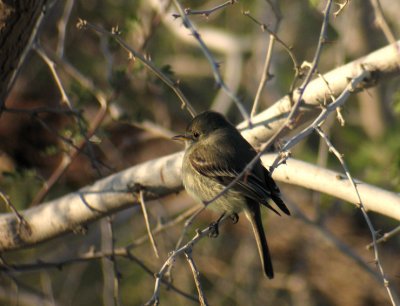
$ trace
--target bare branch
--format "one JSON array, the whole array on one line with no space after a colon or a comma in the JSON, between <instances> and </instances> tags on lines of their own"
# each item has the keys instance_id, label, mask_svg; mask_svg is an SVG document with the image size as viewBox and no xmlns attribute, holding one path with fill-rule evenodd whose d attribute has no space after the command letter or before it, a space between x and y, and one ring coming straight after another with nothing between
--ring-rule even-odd
<instances>
[{"instance_id":1,"label":"bare branch","mask_svg":"<svg viewBox=\"0 0 400 306\"><path fill-rule=\"evenodd\" d=\"M222 88L227 95L234 101L244 120L246 120L249 126L251 126L250 118L242 103L236 95L236 94L231 91L227 86L224 81L219 71L219 66L209 50L207 46L201 36L185 13L181 6L177 0L173 0L174 3L180 14L182 18L183 24L192 34L195 39L197 40L202 51L209 62L211 66L217 85Z\"/></svg>"},{"instance_id":2,"label":"bare branch","mask_svg":"<svg viewBox=\"0 0 400 306\"><path fill-rule=\"evenodd\" d=\"M200 272L199 272L195 263L192 256L192 249L187 249L189 250L185 251L185 256L188 262L192 272L196 287L198 292L200 305L205 306L209 305L203 290L202 287L199 276L200 276Z\"/></svg>"},{"instance_id":3,"label":"bare branch","mask_svg":"<svg viewBox=\"0 0 400 306\"><path fill-rule=\"evenodd\" d=\"M376 20L376 22L381 29L385 36L387 40L390 44L394 44L396 41L396 39L388 24L385 19L381 5L379 0L370 0L371 3L373 7ZM397 51L399 55L399 66L400 64L400 51L398 48Z\"/></svg>"},{"instance_id":4,"label":"bare branch","mask_svg":"<svg viewBox=\"0 0 400 306\"><path fill-rule=\"evenodd\" d=\"M153 235L156 235L167 230L168 229L181 223L187 220L187 218L194 214L194 213L203 205L199 204L197 205L192 207L180 214L178 216L171 220L165 223L160 224L160 222L157 227L153 229ZM149 235L143 235L143 236L135 240L135 241L126 247L130 249L140 245L144 243L149 239Z\"/></svg>"},{"instance_id":5,"label":"bare branch","mask_svg":"<svg viewBox=\"0 0 400 306\"><path fill-rule=\"evenodd\" d=\"M4 201L6 205L12 212L16 216L18 225L17 230L17 231L20 235L22 230L27 232L27 234L31 234L32 230L29 224L13 205L8 195L1 190L0 191L0 198Z\"/></svg>"},{"instance_id":6,"label":"bare branch","mask_svg":"<svg viewBox=\"0 0 400 306\"><path fill-rule=\"evenodd\" d=\"M279 37L276 33L276 29L272 30L265 24L260 22L251 15L249 11L246 11L242 13L248 17L254 22L259 25L262 31L264 32L264 31L268 32L271 37L275 40L282 45L282 46L286 51L290 57L292 61L295 72L296 72L297 75L300 67L300 66L296 57L292 50L293 49L282 40ZM277 25L274 27L277 28Z\"/></svg>"},{"instance_id":7,"label":"bare branch","mask_svg":"<svg viewBox=\"0 0 400 306\"><path fill-rule=\"evenodd\" d=\"M372 223L367 213L365 206L362 201L358 188L345 162L342 154L335 148L327 137L322 131L319 127L314 128L325 141L330 150L336 157L339 161L342 166L351 185L357 197L358 202L357 205L360 209L367 224L371 234L374 252L376 266L381 276L384 285L387 291L393 306L396 306L398 298L393 290L390 286L389 281L385 275L382 264L380 260L378 249L376 241L376 232Z\"/></svg>"},{"instance_id":8,"label":"bare branch","mask_svg":"<svg viewBox=\"0 0 400 306\"><path fill-rule=\"evenodd\" d=\"M336 249L337 249L350 258L360 267L364 270L370 275L381 285L381 277L379 273L371 267L371 265L358 255L351 247L347 245L342 241L335 237L335 235L324 226L317 222L309 218L294 205L291 205L291 212L294 211L294 216L299 218L301 220L306 224L312 226L321 233L323 237L334 245Z\"/></svg>"},{"instance_id":9,"label":"bare branch","mask_svg":"<svg viewBox=\"0 0 400 306\"><path fill-rule=\"evenodd\" d=\"M210 234L214 229L212 226L210 226L202 230L198 230L195 236L188 242L180 248L173 251L163 265L159 271L156 275L155 289L153 295L149 301L144 305L158 305L159 303L160 289L160 285L163 278L166 272L169 268L174 263L177 256L184 254L191 251L194 245L198 243L202 239ZM227 219L221 219L220 224L226 220Z\"/></svg>"},{"instance_id":10,"label":"bare branch","mask_svg":"<svg viewBox=\"0 0 400 306\"><path fill-rule=\"evenodd\" d=\"M34 205L40 203L50 190L66 171L72 162L86 145L90 145L89 139L93 136L104 119L107 112L107 101L106 94L101 90L95 86L91 80L82 74L65 60L60 58L49 50L46 54L51 60L64 69L84 87L91 92L96 98L99 104L99 108L95 116L90 122L90 126L87 132L84 136L84 140L80 142L72 152L68 156L64 155L60 163L36 195L31 204Z\"/></svg>"},{"instance_id":11,"label":"bare branch","mask_svg":"<svg viewBox=\"0 0 400 306\"><path fill-rule=\"evenodd\" d=\"M113 227L113 216L108 216L100 222L101 232L101 249L104 254L109 254L111 255L102 257L101 261L103 277L103 303L107 305L113 305L117 306L120 305L119 292L119 282L120 274L118 270L116 258L115 253L115 241Z\"/></svg>"},{"instance_id":12,"label":"bare branch","mask_svg":"<svg viewBox=\"0 0 400 306\"><path fill-rule=\"evenodd\" d=\"M72 109L72 106L69 99L67 94L55 68L55 64L47 55L41 46L37 43L33 45L33 48L46 64L51 72L54 79L60 92L61 96L61 100L62 104L67 104L68 108Z\"/></svg>"},{"instance_id":13,"label":"bare branch","mask_svg":"<svg viewBox=\"0 0 400 306\"><path fill-rule=\"evenodd\" d=\"M340 15L345 8L350 2L352 0L346 0L342 3L337 3L336 1L336 5L338 5L338 9L333 14L335 18Z\"/></svg>"},{"instance_id":14,"label":"bare branch","mask_svg":"<svg viewBox=\"0 0 400 306\"><path fill-rule=\"evenodd\" d=\"M60 19L57 24L58 33L59 33L58 37L57 46L56 52L59 57L62 58L64 57L65 46L66 30L74 4L75 0L66 0L64 8L63 13Z\"/></svg>"},{"instance_id":15,"label":"bare branch","mask_svg":"<svg viewBox=\"0 0 400 306\"><path fill-rule=\"evenodd\" d=\"M212 8L207 10L193 10L189 8L184 9L185 16L186 15L202 15L206 17L208 17L213 13L226 7L234 4L238 2L235 0L229 0ZM182 16L179 14L173 14L173 18L178 18Z\"/></svg>"},{"instance_id":16,"label":"bare branch","mask_svg":"<svg viewBox=\"0 0 400 306\"><path fill-rule=\"evenodd\" d=\"M151 244L152 244L153 250L157 258L161 257L159 255L159 254L156 242L155 241L150 225L148 215L146 206L143 193L143 190L140 190L139 193L139 200L143 214L143 216L145 221L146 227Z\"/></svg>"},{"instance_id":17,"label":"bare branch","mask_svg":"<svg viewBox=\"0 0 400 306\"><path fill-rule=\"evenodd\" d=\"M276 169L273 174L273 178L279 181L313 190L330 195L336 198L344 200L357 206L359 202L353 188L343 173L338 172L326 169L298 160L291 158ZM361 199L368 211L373 211L400 221L400 196L394 192L387 191L377 187L358 180L356 180L357 187L361 197ZM277 154L267 154L262 156L262 160L265 165L270 165L275 161Z\"/></svg>"},{"instance_id":18,"label":"bare branch","mask_svg":"<svg viewBox=\"0 0 400 306\"><path fill-rule=\"evenodd\" d=\"M346 88L340 95L340 96L327 106L323 106L322 105L323 109L317 118L307 127L287 141L283 147L281 148L281 152L289 151L291 148L313 132L317 128L322 125L325 120L326 120L330 113L334 112L336 109L344 104L352 93L355 91L356 87L369 77L370 73L366 71L362 71L357 77L353 78ZM282 159L278 159L272 164L271 168L275 169ZM327 88L333 98L331 89Z\"/></svg>"},{"instance_id":19,"label":"bare branch","mask_svg":"<svg viewBox=\"0 0 400 306\"><path fill-rule=\"evenodd\" d=\"M375 85L385 77L391 77L398 76L400 69L397 63L398 59L398 55L395 49L394 45L388 45L365 56L329 72L324 74L324 78L329 84L329 88L336 97L345 89L348 84L349 80L359 75L363 69L372 73L372 77L363 84L362 88L356 90L361 90ZM279 100L273 105L252 119L254 127L250 130L244 130L243 135L254 147L259 148L268 139L273 136L285 121L292 107L290 96L285 96ZM300 125L310 120L315 114L320 112L320 101L324 101L330 94L325 82L320 77L310 82L302 98L303 102L300 113L295 118L296 125ZM294 90L293 100L297 100L299 95L298 90ZM246 129L246 123L244 122L238 125L238 129ZM395 46L400 49L400 41L398 41Z\"/></svg>"},{"instance_id":20,"label":"bare branch","mask_svg":"<svg viewBox=\"0 0 400 306\"><path fill-rule=\"evenodd\" d=\"M282 18L278 2L274 3L268 1L275 15L276 21L273 29L269 35L269 42L268 47L265 58L264 63L262 74L253 103L253 105L250 116L254 117L257 111L262 91L268 81L271 77L271 74L269 72L270 67L272 58L272 53L274 45L277 40L277 35L274 33L277 33L280 23ZM260 28L263 30L269 28L265 25L265 26ZM254 21L256 19L250 18Z\"/></svg>"},{"instance_id":21,"label":"bare branch","mask_svg":"<svg viewBox=\"0 0 400 306\"><path fill-rule=\"evenodd\" d=\"M386 233L380 238L376 240L376 244L377 244L381 243L386 242L391 238L398 234L400 234L400 226L398 226L392 230L391 231ZM370 249L375 245L372 243L371 243L365 248Z\"/></svg>"},{"instance_id":22,"label":"bare branch","mask_svg":"<svg viewBox=\"0 0 400 306\"><path fill-rule=\"evenodd\" d=\"M138 58L144 65L158 77L167 85L171 88L182 102L182 108L186 108L190 114L194 117L196 112L187 99L179 87L179 82L173 81L167 76L158 68L150 61L145 58L145 57L130 46L123 40L119 36L120 34L118 30L114 29L110 32L104 29L85 20L80 19L77 24L78 29L89 28L101 35L105 35L112 38L123 48L127 51L130 59L134 59Z\"/></svg>"},{"instance_id":23,"label":"bare branch","mask_svg":"<svg viewBox=\"0 0 400 306\"><path fill-rule=\"evenodd\" d=\"M286 124L289 128L294 124L298 110L300 107L300 105L303 101L303 96L306 90L310 82L317 68L321 54L323 45L327 42L327 30L329 19L330 10L332 2L332 0L328 0L324 12L324 17L320 32L318 44L315 52L314 57L309 70L301 86L295 90L299 93L299 96L294 99L295 103L290 111L289 115L287 119Z\"/></svg>"},{"instance_id":24,"label":"bare branch","mask_svg":"<svg viewBox=\"0 0 400 306\"><path fill-rule=\"evenodd\" d=\"M285 121L269 139L264 143L260 146L259 152L234 179L227 185L226 185L222 191L212 198L208 200L203 202L206 206L210 204L222 196L240 180L248 174L259 159L267 150L285 131L293 129L294 119L297 115L297 113L302 102L301 98L309 83L311 78L315 71L318 64L321 51L322 45L325 40L326 31L330 8L332 1L333 0L329 0L325 9L324 16L325 16L321 31L320 37L316 52L314 56L313 62L310 66L309 71L303 83L297 90L300 93L298 98L291 109L288 116ZM278 163L274 164L270 170L271 174ZM280 150L284 152L284 149Z\"/></svg>"},{"instance_id":25,"label":"bare branch","mask_svg":"<svg viewBox=\"0 0 400 306\"><path fill-rule=\"evenodd\" d=\"M80 262L85 262L103 259L104 257L116 256L126 258L136 263L149 275L153 277L154 275L153 271L149 268L129 250L129 247L119 247L121 248L116 248L108 252L98 251L91 249L84 253L72 258L61 259L58 261L50 261L40 260L36 262L27 263L11 264L0 262L0 271L5 272L9 275L13 273L19 273L37 271L45 269L61 269L65 266ZM189 294L176 287L171 283L163 279L161 281L167 288L188 299L194 301L198 301L197 297ZM0 296L2 293L0 289Z\"/></svg>"}]
</instances>

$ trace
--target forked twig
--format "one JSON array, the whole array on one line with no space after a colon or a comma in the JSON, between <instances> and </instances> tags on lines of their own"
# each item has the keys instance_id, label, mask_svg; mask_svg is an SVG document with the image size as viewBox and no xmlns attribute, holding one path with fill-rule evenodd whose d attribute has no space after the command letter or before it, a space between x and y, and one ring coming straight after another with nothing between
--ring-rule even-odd
<instances>
[{"instance_id":1,"label":"forked twig","mask_svg":"<svg viewBox=\"0 0 400 306\"><path fill-rule=\"evenodd\" d=\"M380 238L376 240L376 242L377 244L382 243L387 241L391 238L398 234L400 234L400 226L398 226L392 230L391 231L386 233ZM371 243L365 247L368 249L372 249L370 248L374 247L373 243Z\"/></svg>"}]
</instances>

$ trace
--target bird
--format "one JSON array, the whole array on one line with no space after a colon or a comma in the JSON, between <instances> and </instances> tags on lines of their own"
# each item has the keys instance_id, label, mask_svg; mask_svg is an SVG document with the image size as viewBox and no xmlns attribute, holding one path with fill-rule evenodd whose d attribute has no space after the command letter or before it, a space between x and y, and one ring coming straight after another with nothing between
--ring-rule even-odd
<instances>
[{"instance_id":1,"label":"bird","mask_svg":"<svg viewBox=\"0 0 400 306\"><path fill-rule=\"evenodd\" d=\"M215 225L226 215L231 216L233 220L238 221L238 213L243 212L249 221L253 230L264 274L268 278L272 279L274 275L271 257L262 223L261 210L262 205L281 215L269 202L270 198L283 213L290 216L290 212L282 199L280 190L272 178L269 171L264 167L255 150L240 133L222 114L212 111L205 111L194 117L188 125L184 134L176 135L172 139L185 141L185 151L182 163L182 180L185 189L190 196L199 202L203 203L222 214ZM252 169L248 170L238 179L237 178L245 169L248 164L257 157ZM229 184L233 184L230 188L226 188ZM218 226L216 232L218 236Z\"/></svg>"}]
</instances>

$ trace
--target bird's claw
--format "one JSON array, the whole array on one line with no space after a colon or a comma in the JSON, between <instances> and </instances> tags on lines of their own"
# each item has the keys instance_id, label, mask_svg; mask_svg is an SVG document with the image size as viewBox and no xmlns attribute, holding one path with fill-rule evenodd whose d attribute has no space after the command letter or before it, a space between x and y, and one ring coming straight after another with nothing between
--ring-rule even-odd
<instances>
[{"instance_id":1,"label":"bird's claw","mask_svg":"<svg viewBox=\"0 0 400 306\"><path fill-rule=\"evenodd\" d=\"M211 238L215 238L219 236L219 222L212 222L209 226L210 231L209 233L209 237Z\"/></svg>"},{"instance_id":2,"label":"bird's claw","mask_svg":"<svg viewBox=\"0 0 400 306\"><path fill-rule=\"evenodd\" d=\"M239 220L239 215L236 213L234 213L230 215L230 219L231 219L233 224L236 224Z\"/></svg>"}]
</instances>

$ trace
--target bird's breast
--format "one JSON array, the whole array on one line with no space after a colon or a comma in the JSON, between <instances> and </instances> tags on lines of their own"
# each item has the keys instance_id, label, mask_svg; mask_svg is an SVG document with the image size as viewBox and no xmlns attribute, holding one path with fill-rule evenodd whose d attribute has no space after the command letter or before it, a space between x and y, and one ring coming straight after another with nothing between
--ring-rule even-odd
<instances>
[{"instance_id":1,"label":"bird's breast","mask_svg":"<svg viewBox=\"0 0 400 306\"><path fill-rule=\"evenodd\" d=\"M215 200L209 204L209 207L220 212L235 213L239 213L245 208L246 200L241 194L233 189L225 190L225 186L218 182L218 180L213 178L207 177L197 172L191 165L189 160L185 157L188 161L183 163L182 172L182 178L184 186L189 195L197 201L204 204L212 199L222 192L224 193Z\"/></svg>"}]
</instances>

